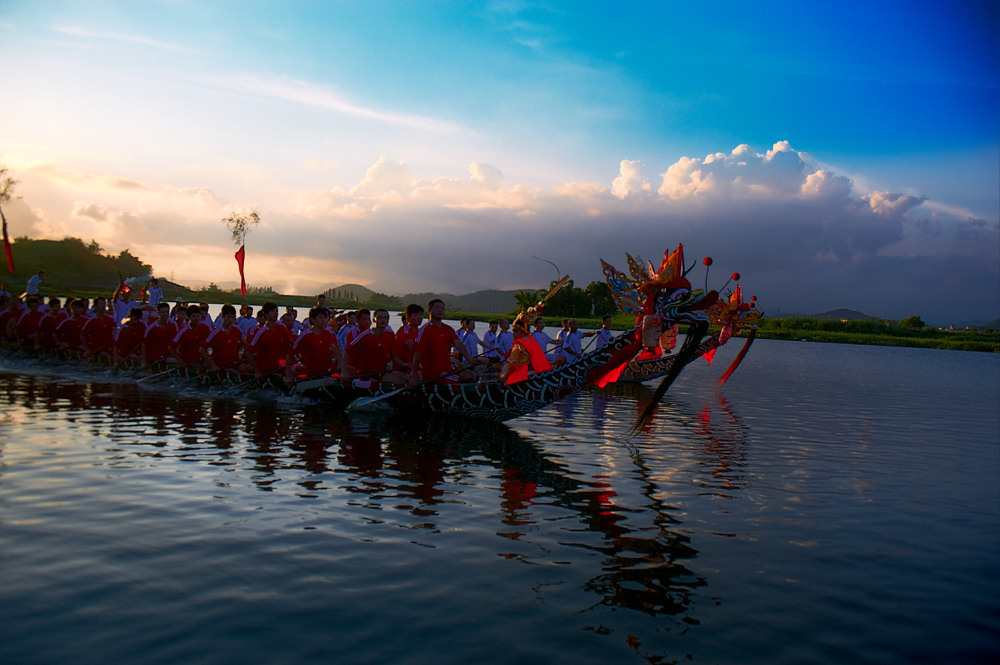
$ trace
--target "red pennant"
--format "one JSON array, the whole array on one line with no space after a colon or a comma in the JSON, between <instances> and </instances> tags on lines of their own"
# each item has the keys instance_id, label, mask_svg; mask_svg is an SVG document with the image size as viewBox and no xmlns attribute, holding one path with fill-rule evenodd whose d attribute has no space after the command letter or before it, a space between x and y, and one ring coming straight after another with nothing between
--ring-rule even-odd
<instances>
[{"instance_id":1,"label":"red pennant","mask_svg":"<svg viewBox=\"0 0 1000 665\"><path fill-rule=\"evenodd\" d=\"M15 270L11 244L10 243L8 233L6 217L4 215L2 218L2 226L4 249L9 270L12 274ZM2 210L0 211L0 216L2 216Z\"/></svg>"},{"instance_id":2,"label":"red pennant","mask_svg":"<svg viewBox=\"0 0 1000 665\"><path fill-rule=\"evenodd\" d=\"M721 388L736 370L746 355L750 347L754 340L756 332L756 328L752 328L749 332L748 336L743 347L727 370L720 378L717 382L717 387Z\"/></svg>"},{"instance_id":3,"label":"red pennant","mask_svg":"<svg viewBox=\"0 0 1000 665\"><path fill-rule=\"evenodd\" d=\"M241 245L240 249L234 254L237 262L241 279L241 296L245 298L246 292L246 284L244 276L245 245Z\"/></svg>"}]
</instances>

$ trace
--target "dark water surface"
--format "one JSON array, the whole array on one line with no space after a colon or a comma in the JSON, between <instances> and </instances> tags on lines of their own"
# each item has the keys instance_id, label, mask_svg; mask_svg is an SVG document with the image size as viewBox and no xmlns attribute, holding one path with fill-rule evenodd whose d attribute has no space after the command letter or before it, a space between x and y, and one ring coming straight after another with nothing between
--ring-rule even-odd
<instances>
[{"instance_id":1,"label":"dark water surface","mask_svg":"<svg viewBox=\"0 0 1000 665\"><path fill-rule=\"evenodd\" d=\"M1000 646L1000 356L962 352L760 341L719 396L712 385L738 348L720 349L715 366L694 365L678 380L647 429L629 441L623 437L652 390L644 386L588 391L503 427L462 421L407 422L383 416L341 417L304 403L219 399L178 386L142 388L109 374L58 376L46 365L0 360L0 664L32 663L829 663L998 662Z\"/></svg>"}]
</instances>

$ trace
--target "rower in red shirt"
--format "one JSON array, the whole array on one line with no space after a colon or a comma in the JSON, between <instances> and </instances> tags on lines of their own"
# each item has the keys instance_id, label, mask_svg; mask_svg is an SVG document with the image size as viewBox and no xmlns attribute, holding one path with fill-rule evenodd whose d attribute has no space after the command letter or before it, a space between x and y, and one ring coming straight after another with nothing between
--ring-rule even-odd
<instances>
[{"instance_id":1,"label":"rower in red shirt","mask_svg":"<svg viewBox=\"0 0 1000 665\"><path fill-rule=\"evenodd\" d=\"M224 305L221 310L221 326L214 329L206 338L200 348L200 352L206 369L210 371L218 371L223 369L238 370L245 344L242 332L235 324L237 317L235 307L231 305Z\"/></svg>"},{"instance_id":2,"label":"rower in red shirt","mask_svg":"<svg viewBox=\"0 0 1000 665\"><path fill-rule=\"evenodd\" d=\"M39 309L39 300L37 296L29 296L26 301L27 307L18 319L14 327L15 337L17 346L21 348L35 348L35 342L41 320L45 317L45 313Z\"/></svg>"},{"instance_id":3,"label":"rower in red shirt","mask_svg":"<svg viewBox=\"0 0 1000 665\"><path fill-rule=\"evenodd\" d=\"M394 365L394 369L409 372L412 367L412 362L416 339L423 320L424 308L420 305L412 303L406 306L404 313L404 324L395 335L395 353L400 365Z\"/></svg>"},{"instance_id":4,"label":"rower in red shirt","mask_svg":"<svg viewBox=\"0 0 1000 665\"><path fill-rule=\"evenodd\" d=\"M160 302L157 306L157 318L146 327L141 354L147 369L155 368L162 371L165 367L167 359L170 355L170 347L174 338L178 332L177 324L169 318L170 306L167 302Z\"/></svg>"},{"instance_id":5,"label":"rower in red shirt","mask_svg":"<svg viewBox=\"0 0 1000 665\"><path fill-rule=\"evenodd\" d=\"M94 315L82 326L81 331L85 357L102 357L110 363L113 351L114 337L114 332L116 328L116 323L113 317L107 313L107 300L103 297L97 297L94 301Z\"/></svg>"},{"instance_id":6,"label":"rower in red shirt","mask_svg":"<svg viewBox=\"0 0 1000 665\"><path fill-rule=\"evenodd\" d=\"M57 347L71 355L80 357L84 351L81 330L83 326L88 320L84 315L85 303L81 300L74 300L70 305L70 316L64 320L56 327L55 336Z\"/></svg>"},{"instance_id":7,"label":"rower in red shirt","mask_svg":"<svg viewBox=\"0 0 1000 665\"><path fill-rule=\"evenodd\" d=\"M376 328L371 328L371 315L368 309L359 309L356 314L357 334L352 336L346 350L347 371L344 376L353 376L353 386L361 388L370 388L384 380L399 385L404 385L409 378L402 372L394 371L386 372L394 355L394 337L392 332L387 329L389 318L388 312L383 309L376 310Z\"/></svg>"},{"instance_id":8,"label":"rower in red shirt","mask_svg":"<svg viewBox=\"0 0 1000 665\"><path fill-rule=\"evenodd\" d=\"M26 310L23 306L20 297L16 296L10 296L7 300L6 305L7 309L4 311L0 310L0 344L5 345L13 345L15 338L14 328L17 322Z\"/></svg>"},{"instance_id":9,"label":"rower in red shirt","mask_svg":"<svg viewBox=\"0 0 1000 665\"><path fill-rule=\"evenodd\" d=\"M142 320L142 310L134 307L130 312L125 324L115 332L114 361L116 367L125 366L140 362L142 345L146 331L146 326Z\"/></svg>"},{"instance_id":10,"label":"rower in red shirt","mask_svg":"<svg viewBox=\"0 0 1000 665\"><path fill-rule=\"evenodd\" d=\"M179 330L171 345L171 352L181 369L191 365L198 365L201 359L200 348L210 331L206 326L200 325L202 312L198 305L190 305L187 310L187 324Z\"/></svg>"},{"instance_id":11,"label":"rower in red shirt","mask_svg":"<svg viewBox=\"0 0 1000 665\"><path fill-rule=\"evenodd\" d=\"M452 376L451 353L452 348L471 365L476 363L478 359L474 359L460 342L456 333L451 327L443 322L445 306L442 300L434 299L429 302L427 309L430 319L420 330L416 340L410 379L410 385L417 385L421 380L439 382L454 382L456 378ZM457 377L458 381L475 381L475 373L465 369Z\"/></svg>"},{"instance_id":12,"label":"rower in red shirt","mask_svg":"<svg viewBox=\"0 0 1000 665\"><path fill-rule=\"evenodd\" d=\"M343 367L343 357L336 336L328 327L330 317L327 308L317 306L310 310L309 315L310 328L295 340L291 353L300 362L292 369L298 378L311 378L334 374Z\"/></svg>"},{"instance_id":13,"label":"rower in red shirt","mask_svg":"<svg viewBox=\"0 0 1000 665\"><path fill-rule=\"evenodd\" d=\"M256 377L260 379L266 375L275 374L284 368L288 353L291 349L293 342L289 329L278 322L278 306L274 303L269 301L264 304L261 311L265 319L265 325L254 334L249 349L249 358ZM286 380L291 381L290 368L286 368Z\"/></svg>"},{"instance_id":14,"label":"rower in red shirt","mask_svg":"<svg viewBox=\"0 0 1000 665\"><path fill-rule=\"evenodd\" d=\"M47 313L39 323L38 332L36 336L36 348L49 350L55 348L56 344L55 331L59 324L68 317L61 307L61 301L54 297L49 300Z\"/></svg>"}]
</instances>

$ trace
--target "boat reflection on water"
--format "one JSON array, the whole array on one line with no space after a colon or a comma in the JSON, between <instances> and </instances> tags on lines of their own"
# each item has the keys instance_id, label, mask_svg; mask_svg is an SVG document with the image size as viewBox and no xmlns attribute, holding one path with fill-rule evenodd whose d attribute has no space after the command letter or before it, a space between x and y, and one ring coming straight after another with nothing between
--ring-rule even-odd
<instances>
[{"instance_id":1,"label":"boat reflection on water","mask_svg":"<svg viewBox=\"0 0 1000 665\"><path fill-rule=\"evenodd\" d=\"M255 489L269 493L296 483L298 497L316 498L332 492L346 497L347 506L380 511L379 521L400 520L390 513L405 512L420 520L406 525L433 534L441 531L442 510L481 504L485 492L495 504L489 511L504 546L491 545L501 556L531 565L573 562L567 577L598 599L577 608L581 613L600 607L626 608L648 615L671 615L690 625L693 593L709 581L691 565L699 554L672 504L675 465L686 466L699 488L730 495L745 486L743 425L726 400L696 412L683 401L668 397L643 431L635 445L619 439L599 446L599 459L615 454L614 468L604 469L592 459L577 463L561 451L550 452L547 421L553 418L560 435L584 444L595 432L616 435L624 430L652 391L640 384L626 384L603 391L584 391L552 406L534 436L523 435L505 425L458 418L415 419L377 413L347 417L311 404L287 404L219 399L208 401L197 396L142 390L123 383L67 382L29 375L3 375L3 399L38 411L100 414L87 425L118 450L141 457L169 457L246 472ZM680 460L666 457L657 438L683 429L701 443L700 449L686 451Z\"/></svg>"}]
</instances>

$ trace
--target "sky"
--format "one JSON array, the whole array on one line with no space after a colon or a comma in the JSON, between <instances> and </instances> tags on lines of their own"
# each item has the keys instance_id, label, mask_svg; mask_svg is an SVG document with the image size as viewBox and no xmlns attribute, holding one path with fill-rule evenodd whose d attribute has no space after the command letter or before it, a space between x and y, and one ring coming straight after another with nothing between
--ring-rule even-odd
<instances>
[{"instance_id":1,"label":"sky","mask_svg":"<svg viewBox=\"0 0 1000 665\"><path fill-rule=\"evenodd\" d=\"M354 282L388 294L543 288L557 276L551 261L580 287L601 278L600 258L623 268L626 252L658 264L664 250L683 242L693 285L719 289L733 271L767 314L818 313L842 307L897 320L915 314L936 325L1000 317L1000 11L993 2L494 2L408 1L250 2L1 0L0 16L0 162L17 180L17 198L4 206L12 237L94 239L110 254L126 249L153 266L156 274L191 286L239 284L233 241L222 220L235 211L256 210L262 220L246 238L246 281L287 293L307 293ZM701 258L715 261L706 281Z\"/></svg>"}]
</instances>

